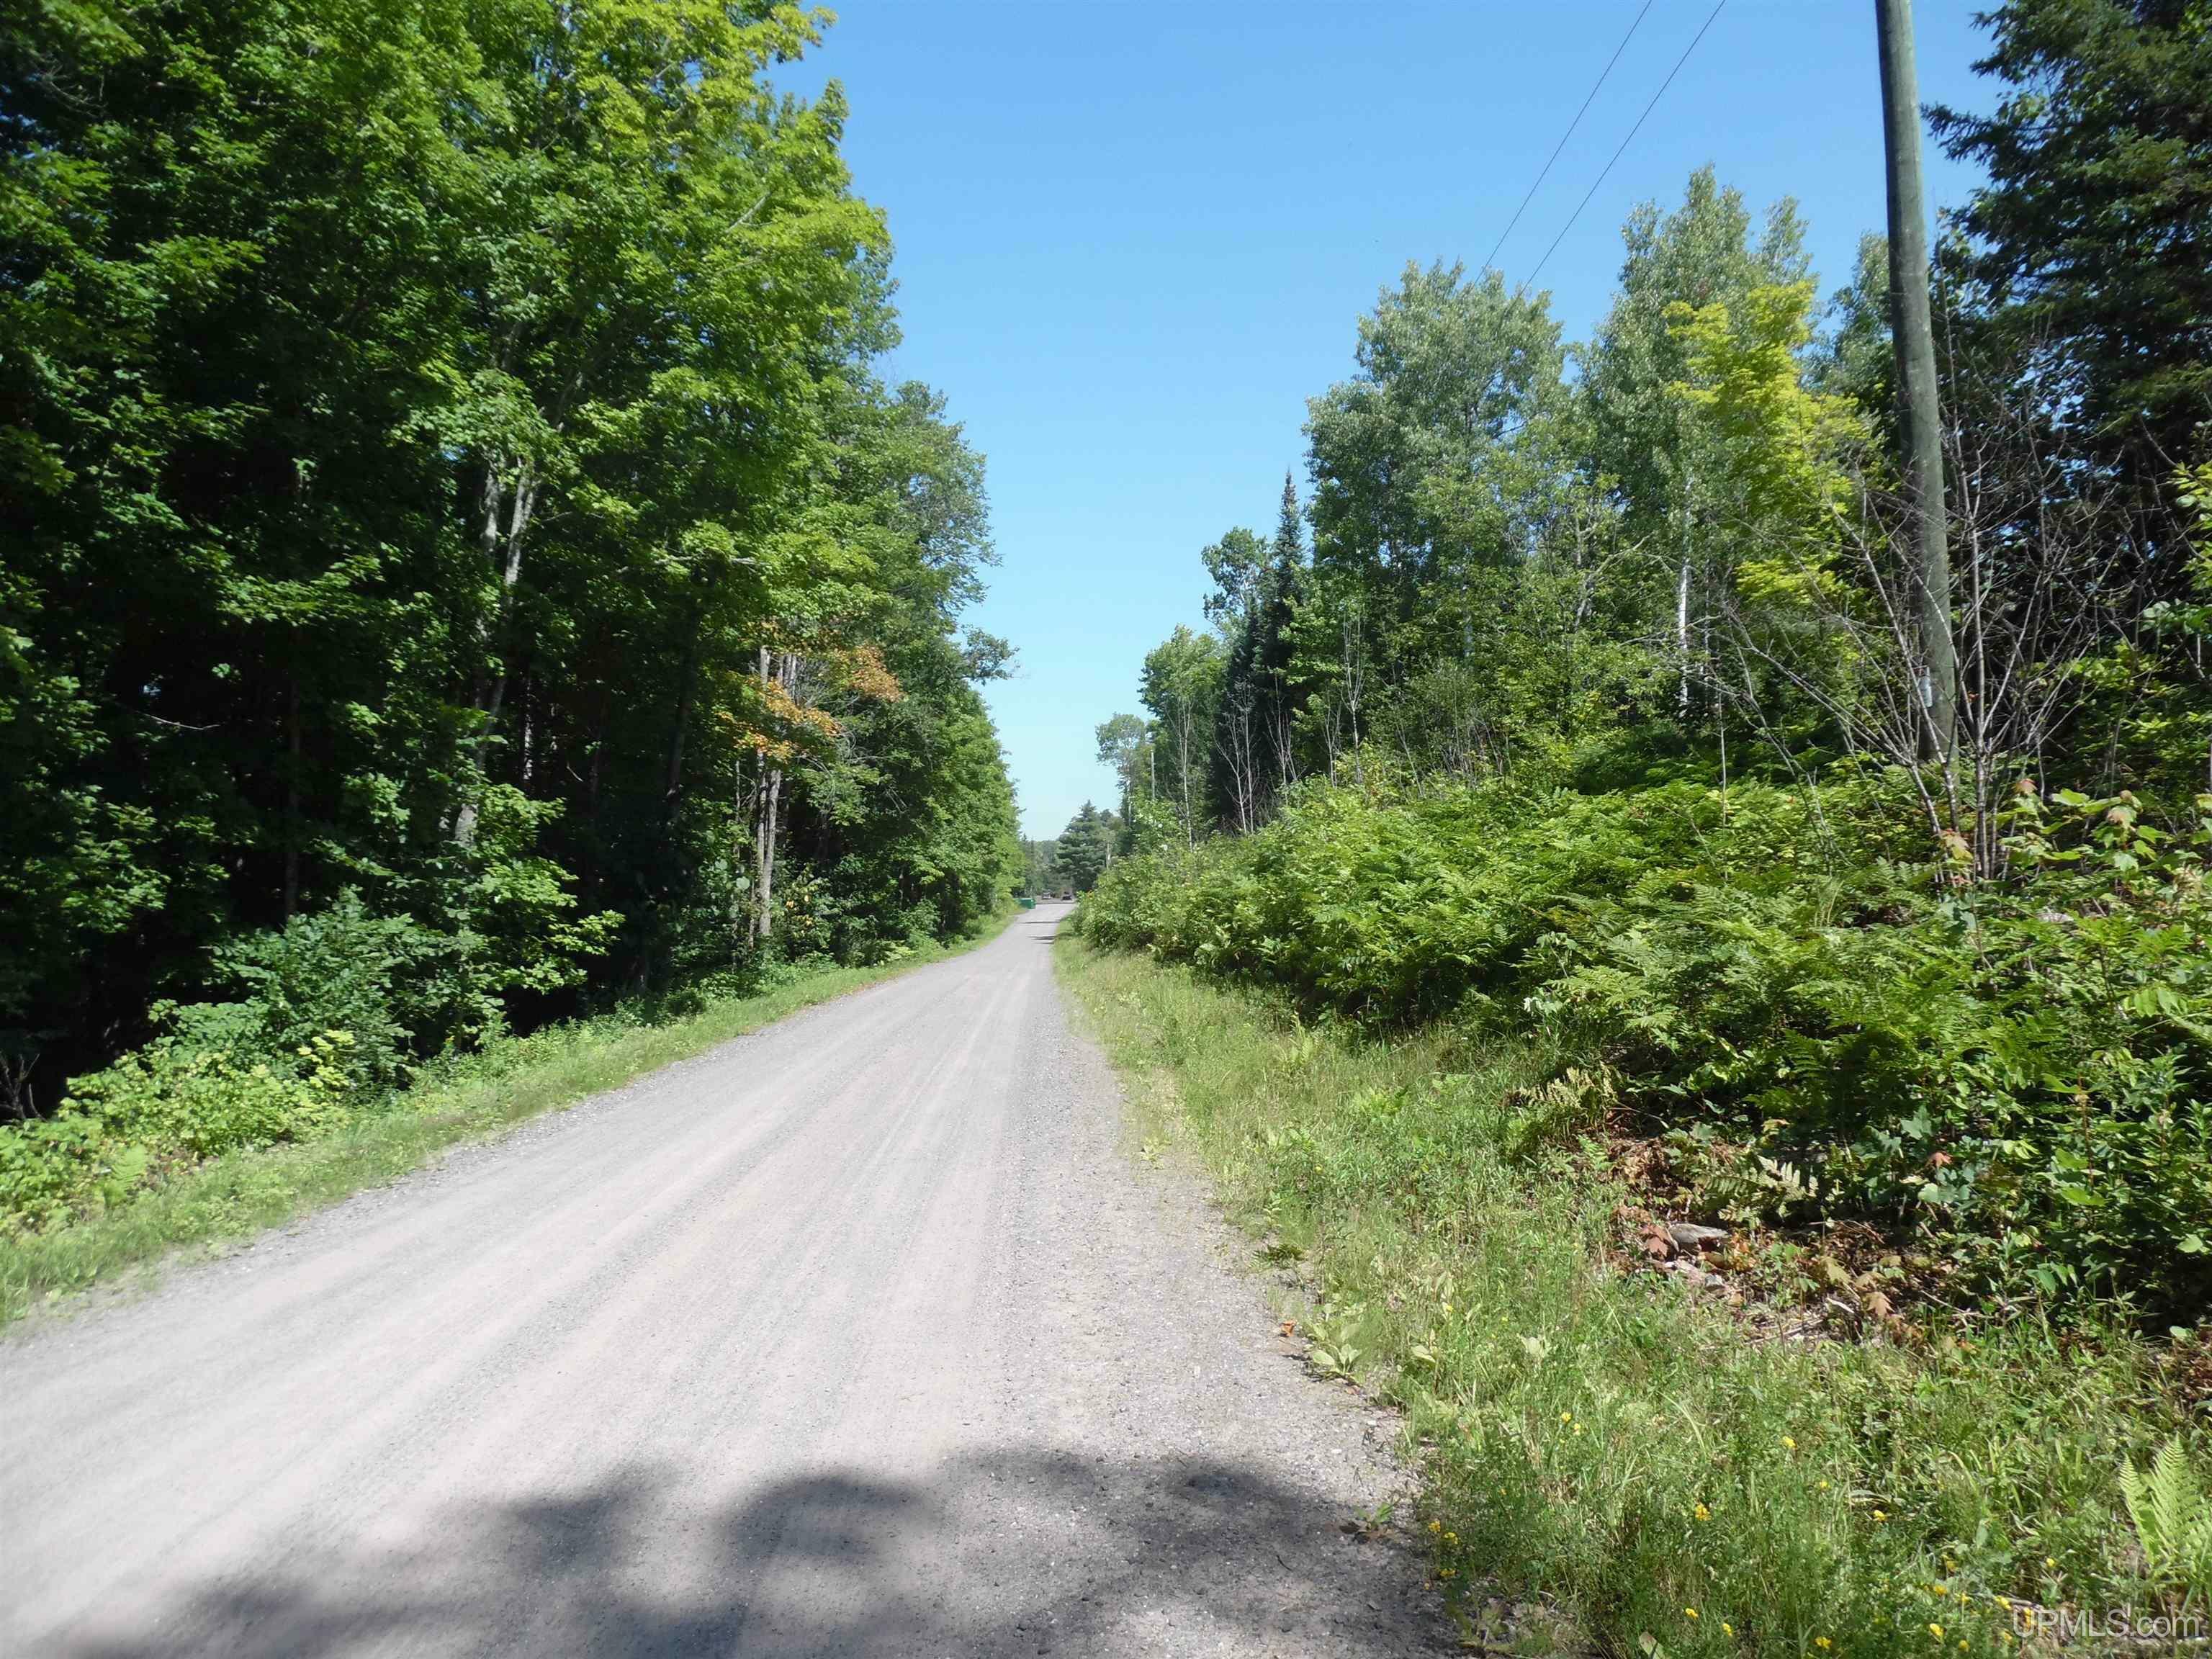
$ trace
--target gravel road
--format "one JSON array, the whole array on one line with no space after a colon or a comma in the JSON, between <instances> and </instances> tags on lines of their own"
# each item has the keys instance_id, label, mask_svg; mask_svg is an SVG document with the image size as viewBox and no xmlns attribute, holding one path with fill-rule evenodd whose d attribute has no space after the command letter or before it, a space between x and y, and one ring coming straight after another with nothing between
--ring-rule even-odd
<instances>
[{"instance_id":1,"label":"gravel road","mask_svg":"<svg viewBox=\"0 0 2212 1659\"><path fill-rule=\"evenodd\" d=\"M1395 1491L1385 1426L1347 1390L1311 1381L1276 1334L1263 1293L1189 1179L1129 1156L1111 1071L1070 1022L1048 963L1060 906L1040 906L982 948L804 1013L170 1278L158 1293L18 1329L0 1348L0 1654L28 1655L1394 1655L1437 1650L1441 1638L1411 1552L1346 1532L1346 1521Z\"/></svg>"}]
</instances>

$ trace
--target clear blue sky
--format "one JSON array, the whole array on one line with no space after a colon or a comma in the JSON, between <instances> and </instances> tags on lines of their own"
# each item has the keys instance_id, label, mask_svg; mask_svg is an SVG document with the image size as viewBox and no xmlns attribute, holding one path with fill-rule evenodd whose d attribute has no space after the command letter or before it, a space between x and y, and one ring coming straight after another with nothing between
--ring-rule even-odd
<instances>
[{"instance_id":1,"label":"clear blue sky","mask_svg":"<svg viewBox=\"0 0 2212 1659\"><path fill-rule=\"evenodd\" d=\"M1271 526L1286 466L1303 478L1304 402L1351 371L1355 321L1409 259L1482 261L1641 4L1641 0L1323 5L1291 0L1219 0L1180 6L1095 0L846 0L823 49L781 78L803 93L836 76L853 103L847 148L860 191L888 213L906 339L887 371L937 386L988 460L999 567L976 621L1019 647L1018 672L989 693L1030 836L1055 836L1085 798L1109 802L1115 786L1093 756L1092 726L1136 702L1140 658L1178 623L1200 623L1200 548L1234 524ZM1857 237L1884 217L1874 8L1865 0L1732 0L1540 274L1570 338L1584 337L1607 304L1620 266L1619 226L1637 201L1677 201L1687 174L1708 161L1758 210L1785 193L1801 204L1824 295L1844 279ZM1657 0L1498 261L1517 281L1537 261L1711 9L1709 0ZM1983 40L1960 0L1922 0L1917 22L1923 100L1986 107L1991 91L1969 69ZM1971 179L1930 149L1929 194L1938 206L1960 200Z\"/></svg>"}]
</instances>

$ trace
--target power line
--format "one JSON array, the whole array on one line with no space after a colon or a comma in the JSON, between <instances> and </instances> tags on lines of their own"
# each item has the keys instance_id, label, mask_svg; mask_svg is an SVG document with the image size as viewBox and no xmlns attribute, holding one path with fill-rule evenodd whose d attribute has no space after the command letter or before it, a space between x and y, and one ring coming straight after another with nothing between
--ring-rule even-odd
<instances>
[{"instance_id":1,"label":"power line","mask_svg":"<svg viewBox=\"0 0 2212 1659\"><path fill-rule=\"evenodd\" d=\"M1528 288L1589 204L1696 48L1724 8L1728 0L1718 0L1715 7L1611 157L1542 257L1515 290L1516 298Z\"/></svg>"},{"instance_id":2,"label":"power line","mask_svg":"<svg viewBox=\"0 0 2212 1659\"><path fill-rule=\"evenodd\" d=\"M1655 0L1647 0L1629 27L1551 155L1484 262L1483 270L1491 268L1508 239L1595 98Z\"/></svg>"}]
</instances>

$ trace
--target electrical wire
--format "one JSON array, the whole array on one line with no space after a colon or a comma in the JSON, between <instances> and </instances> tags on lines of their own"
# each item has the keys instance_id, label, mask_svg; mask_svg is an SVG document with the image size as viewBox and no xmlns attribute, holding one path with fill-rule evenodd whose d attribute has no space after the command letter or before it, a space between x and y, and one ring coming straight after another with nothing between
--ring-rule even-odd
<instances>
[{"instance_id":1,"label":"electrical wire","mask_svg":"<svg viewBox=\"0 0 2212 1659\"><path fill-rule=\"evenodd\" d=\"M1515 290L1516 299L1528 289L1589 204L1689 58L1724 8L1728 0L1718 0L1715 7L1611 157L1542 257Z\"/></svg>"},{"instance_id":2,"label":"electrical wire","mask_svg":"<svg viewBox=\"0 0 2212 1659\"><path fill-rule=\"evenodd\" d=\"M1618 45L1553 151L1482 264L1485 270L1493 266L1500 252L1597 95L1626 46L1656 0L1646 0Z\"/></svg>"}]
</instances>

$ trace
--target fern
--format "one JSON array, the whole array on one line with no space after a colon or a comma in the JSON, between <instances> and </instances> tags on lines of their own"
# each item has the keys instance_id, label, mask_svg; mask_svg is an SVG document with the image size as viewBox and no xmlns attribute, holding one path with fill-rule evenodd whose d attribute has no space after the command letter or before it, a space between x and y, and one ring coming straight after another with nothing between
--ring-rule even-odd
<instances>
[{"instance_id":1,"label":"fern","mask_svg":"<svg viewBox=\"0 0 2212 1659\"><path fill-rule=\"evenodd\" d=\"M2008 881L1954 892L1881 855L1905 815L1890 779L1824 790L1820 811L1799 791L1740 781L1728 797L1687 781L1600 796L1547 794L1504 781L1429 797L1310 785L1264 830L1161 857L1118 860L1085 902L1086 936L1280 988L1304 1012L1389 1032L1441 1020L1472 1036L1522 1040L1530 1024L1559 1067L1608 1077L1625 1121L1644 1133L1704 1126L1743 1154L1740 1169L1707 1159L1724 1185L1692 1201L1794 1222L1858 1218L1923 1237L1961 1282L2026 1300L2109 1297L2150 1325L2193 1322L2212 1291L2212 954L2203 951L2211 837L2145 831L2130 802L2058 799ZM1498 1126L1512 1158L1571 1139L1602 1107L1576 1102L1570 1078L1558 1094L1528 1090Z\"/></svg>"},{"instance_id":2,"label":"fern","mask_svg":"<svg viewBox=\"0 0 2212 1659\"><path fill-rule=\"evenodd\" d=\"M2212 1595L2212 1506L2199 1486L2177 1436L2160 1448L2147 1474L2130 1462L2122 1468L2120 1482L2124 1500L2151 1573L2163 1584L2179 1586L2187 1595Z\"/></svg>"}]
</instances>

